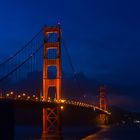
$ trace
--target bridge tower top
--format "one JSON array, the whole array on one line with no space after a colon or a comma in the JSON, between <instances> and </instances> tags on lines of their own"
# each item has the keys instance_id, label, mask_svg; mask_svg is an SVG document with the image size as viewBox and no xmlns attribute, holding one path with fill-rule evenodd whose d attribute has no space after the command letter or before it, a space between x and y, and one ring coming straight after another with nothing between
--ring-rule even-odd
<instances>
[{"instance_id":1,"label":"bridge tower top","mask_svg":"<svg viewBox=\"0 0 140 140\"><path fill-rule=\"evenodd\" d=\"M106 87L104 86L100 86L100 90L99 101L99 107L104 110L107 110L107 106L106 95Z\"/></svg>"},{"instance_id":2,"label":"bridge tower top","mask_svg":"<svg viewBox=\"0 0 140 140\"><path fill-rule=\"evenodd\" d=\"M43 99L46 100L50 97L56 99L56 100L60 100L61 98L61 56L60 39L60 26L49 26L44 28L44 44L43 61ZM53 71L53 74L56 77L50 78L51 76L48 74L52 74L52 73L49 73L49 68L50 68L53 67L55 68L55 71ZM49 55L50 52L53 52L52 56Z\"/></svg>"}]
</instances>

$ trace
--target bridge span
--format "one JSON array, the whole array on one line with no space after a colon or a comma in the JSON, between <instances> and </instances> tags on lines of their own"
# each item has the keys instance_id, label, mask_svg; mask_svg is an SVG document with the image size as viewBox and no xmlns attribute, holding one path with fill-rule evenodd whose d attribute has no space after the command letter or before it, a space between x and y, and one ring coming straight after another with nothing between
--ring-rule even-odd
<instances>
[{"instance_id":1,"label":"bridge span","mask_svg":"<svg viewBox=\"0 0 140 140\"><path fill-rule=\"evenodd\" d=\"M68 106L68 107L75 106L73 107L83 108L93 111L103 114L111 115L111 113L106 110L104 110L98 107L91 104L90 104L83 102L68 100L64 100L62 99L58 101L55 101L51 100L45 101L37 99L21 99L11 98L1 97L0 100L0 102L7 103L5 102L9 102L15 106L15 107L20 108L21 106L26 108L27 107L31 106L35 107L35 106L43 108L56 107L60 107L60 109L63 109L63 107Z\"/></svg>"},{"instance_id":2,"label":"bridge span","mask_svg":"<svg viewBox=\"0 0 140 140\"><path fill-rule=\"evenodd\" d=\"M63 38L61 28L59 24L55 26L46 26L41 29L27 44L13 55L0 64L0 103L10 103L16 107L22 107L20 106L27 107L33 107L37 106L42 108L43 120L42 124L43 124L42 140L62 140L61 133L61 111L64 107L68 106L69 107L73 107L81 109L82 108L97 112L102 115L100 115L101 120L105 120L105 115L111 115L107 109L106 96L106 91L104 87L100 89L99 103L99 107L89 103L73 100L63 99L62 93L62 63L61 50L62 52L61 43L65 44ZM7 93L7 92L10 88L14 89L21 92L25 90L23 87L24 83L30 91L32 86L32 93L34 93L38 86L38 92L42 92L41 96L32 95L34 96L28 95L28 97L25 93L17 95L14 95L13 92ZM33 71L38 71L39 69L42 73L42 76L36 80L33 78L31 82L30 82ZM71 61L70 62L74 75L76 72L73 65ZM38 62L38 54L41 54L41 61ZM39 36L42 38L38 41ZM2 95L3 92L8 94L6 94ZM28 78L27 81L24 79ZM43 32L43 37L41 36ZM70 56L68 55L68 56L70 60ZM22 80L22 84L20 83ZM81 94L81 89L80 92Z\"/></svg>"}]
</instances>

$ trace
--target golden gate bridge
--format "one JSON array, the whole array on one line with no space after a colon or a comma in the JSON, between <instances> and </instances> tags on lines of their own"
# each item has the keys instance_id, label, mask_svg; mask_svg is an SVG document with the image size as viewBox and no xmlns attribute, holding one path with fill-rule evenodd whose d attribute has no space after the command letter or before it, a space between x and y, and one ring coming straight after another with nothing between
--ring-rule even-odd
<instances>
[{"instance_id":1,"label":"golden gate bridge","mask_svg":"<svg viewBox=\"0 0 140 140\"><path fill-rule=\"evenodd\" d=\"M62 93L65 94L63 90L62 82L63 78L62 72L63 72L62 66L62 62L64 58L62 60L62 46L61 48L62 42L65 46L63 35L59 24L56 26L46 26L41 29L28 43L13 55L0 64L0 91L1 89L0 97L0 101L9 101L16 105L36 105L42 106L43 116L43 123L42 140L56 139L57 140L62 139L61 132L61 110L66 106L78 106L82 108L86 108L92 111L98 111L102 120L105 120L107 115L110 115L110 113L107 109L106 100L106 91L104 86L100 87L99 106L82 101L65 98L62 97ZM73 72L75 75L75 70L70 58L69 53L68 55ZM37 76L39 70L41 75ZM65 48L67 53L68 53L66 46ZM37 79L34 77L38 76ZM76 76L73 77L76 79Z\"/></svg>"}]
</instances>

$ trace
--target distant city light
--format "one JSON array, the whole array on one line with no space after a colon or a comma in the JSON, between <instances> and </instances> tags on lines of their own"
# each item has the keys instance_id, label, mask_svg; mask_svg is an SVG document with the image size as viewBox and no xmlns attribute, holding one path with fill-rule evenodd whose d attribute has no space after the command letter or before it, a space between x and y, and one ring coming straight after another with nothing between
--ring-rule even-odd
<instances>
[{"instance_id":1,"label":"distant city light","mask_svg":"<svg viewBox=\"0 0 140 140\"><path fill-rule=\"evenodd\" d=\"M138 124L139 122L140 124L140 120L134 120L134 123Z\"/></svg>"}]
</instances>

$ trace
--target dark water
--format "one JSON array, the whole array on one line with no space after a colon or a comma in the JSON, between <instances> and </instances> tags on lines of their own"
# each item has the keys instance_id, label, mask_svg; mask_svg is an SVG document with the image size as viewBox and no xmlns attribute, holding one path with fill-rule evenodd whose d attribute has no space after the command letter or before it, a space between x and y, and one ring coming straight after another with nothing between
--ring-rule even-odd
<instances>
[{"instance_id":1,"label":"dark water","mask_svg":"<svg viewBox=\"0 0 140 140\"><path fill-rule=\"evenodd\" d=\"M81 139L84 140L140 140L140 125L124 125L126 126L122 125L124 126L120 125L122 126L116 126L106 127L97 132L98 133L92 134L90 135L85 138Z\"/></svg>"},{"instance_id":2,"label":"dark water","mask_svg":"<svg viewBox=\"0 0 140 140\"><path fill-rule=\"evenodd\" d=\"M63 127L63 134L64 140L140 140L140 125L123 125L119 126L110 126L104 127L98 131L92 128L88 128L74 127ZM26 126L17 126L15 130L15 140L25 140L40 139L41 135L41 127L37 126L36 127Z\"/></svg>"}]
</instances>

